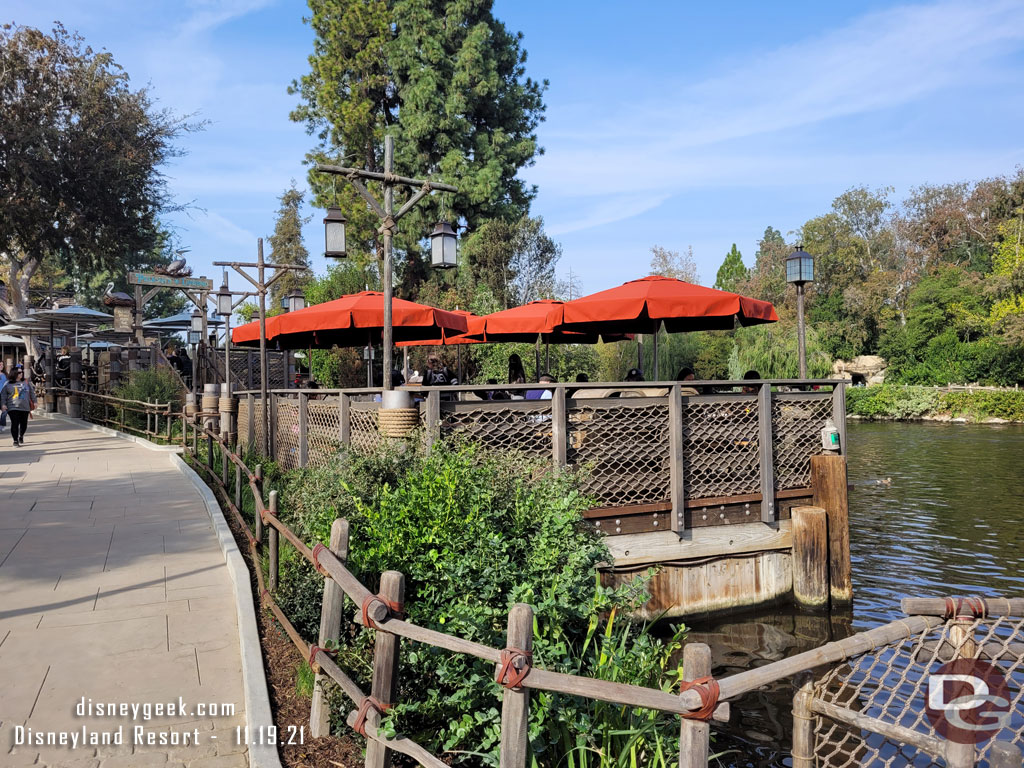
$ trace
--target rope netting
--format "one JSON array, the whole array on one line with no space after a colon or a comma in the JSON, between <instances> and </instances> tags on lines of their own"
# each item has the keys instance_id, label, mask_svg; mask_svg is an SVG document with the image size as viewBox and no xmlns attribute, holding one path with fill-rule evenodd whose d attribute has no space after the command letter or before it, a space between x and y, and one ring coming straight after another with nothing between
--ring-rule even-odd
<instances>
[{"instance_id":1,"label":"rope netting","mask_svg":"<svg viewBox=\"0 0 1024 768\"><path fill-rule=\"evenodd\" d=\"M948 766L944 753L950 738L961 743L977 739L974 757L977 765L985 765L992 744L1002 740L1024 750L1024 618L1007 616L973 617L953 618L904 639L851 658L828 671L815 682L813 692L815 765L836 768L850 766L913 767ZM876 732L877 724L863 719L849 724L821 711L831 706L913 732L913 740ZM961 729L957 735L950 730L958 715L973 726L975 735ZM970 699L974 695L1001 697L1009 705ZM983 680L984 684L956 680L955 675Z\"/></svg>"}]
</instances>

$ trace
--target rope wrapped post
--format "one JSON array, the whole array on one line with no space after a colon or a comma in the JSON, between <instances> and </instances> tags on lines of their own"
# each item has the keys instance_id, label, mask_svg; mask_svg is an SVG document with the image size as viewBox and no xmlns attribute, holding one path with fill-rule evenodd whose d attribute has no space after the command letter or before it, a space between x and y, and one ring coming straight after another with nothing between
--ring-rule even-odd
<instances>
[{"instance_id":1,"label":"rope wrapped post","mask_svg":"<svg viewBox=\"0 0 1024 768\"><path fill-rule=\"evenodd\" d=\"M978 647L974 639L975 617L984 614L984 603L976 604L969 598L967 601L956 601L956 608L950 612L952 616L946 627L950 642L955 650L957 657L961 659L976 659ZM946 764L948 768L971 768L975 763L975 744L947 741L945 752ZM948 603L953 604L952 599Z\"/></svg>"},{"instance_id":2,"label":"rope wrapped post","mask_svg":"<svg viewBox=\"0 0 1024 768\"><path fill-rule=\"evenodd\" d=\"M529 671L531 662L533 641L533 608L526 604L517 602L509 612L507 628L507 647L502 653L502 660L497 673L498 682L504 686L502 710L500 756L500 768L525 768L528 748L529 691L518 685Z\"/></svg>"},{"instance_id":3,"label":"rope wrapped post","mask_svg":"<svg viewBox=\"0 0 1024 768\"><path fill-rule=\"evenodd\" d=\"M279 570L279 534L277 528L272 525L269 526L269 565L268 588L271 593L275 592L278 584ZM272 490L269 495L268 514L277 518L278 508L278 491Z\"/></svg>"},{"instance_id":4,"label":"rope wrapped post","mask_svg":"<svg viewBox=\"0 0 1024 768\"><path fill-rule=\"evenodd\" d=\"M679 768L704 768L708 765L710 732L709 724L706 720L685 718L681 720L679 763ZM683 680L692 683L708 677L711 673L711 652L708 645L701 643L687 643L683 649Z\"/></svg>"},{"instance_id":5,"label":"rope wrapped post","mask_svg":"<svg viewBox=\"0 0 1024 768\"><path fill-rule=\"evenodd\" d=\"M393 704L398 692L399 636L378 630L375 639L371 696L386 708ZM405 582L403 573L395 571L386 571L381 576L379 597L392 608L397 605L399 614L404 603ZM376 741L368 741L367 746L365 764L366 768L387 768L391 763L391 751L384 745Z\"/></svg>"},{"instance_id":6,"label":"rope wrapped post","mask_svg":"<svg viewBox=\"0 0 1024 768\"><path fill-rule=\"evenodd\" d=\"M797 689L794 696L792 712L793 716L792 768L814 768L814 715L811 707L813 696L813 676L808 670L799 674L794 681Z\"/></svg>"},{"instance_id":7,"label":"rope wrapped post","mask_svg":"<svg viewBox=\"0 0 1024 768\"><path fill-rule=\"evenodd\" d=\"M263 523L260 509L262 504L254 498L255 530L255 538L258 543L262 544L263 538ZM262 464L258 464L254 470L255 482L258 493L257 494L260 500L262 500L263 494L263 473Z\"/></svg>"},{"instance_id":8,"label":"rope wrapped post","mask_svg":"<svg viewBox=\"0 0 1024 768\"><path fill-rule=\"evenodd\" d=\"M338 641L340 637L344 593L339 585L329 576L325 577L318 645L325 647L331 641ZM329 716L330 712L323 688L326 678L320 670L316 669L310 717L310 733L315 738L330 734ZM330 534L329 549L342 563L347 559L349 544L349 527L347 519L338 518L333 521Z\"/></svg>"}]
</instances>

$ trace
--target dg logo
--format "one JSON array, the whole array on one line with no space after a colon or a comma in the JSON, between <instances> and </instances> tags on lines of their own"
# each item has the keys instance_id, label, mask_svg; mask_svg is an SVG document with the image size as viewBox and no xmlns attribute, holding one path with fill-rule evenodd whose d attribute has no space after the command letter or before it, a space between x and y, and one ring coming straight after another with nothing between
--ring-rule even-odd
<instances>
[{"instance_id":1,"label":"dg logo","mask_svg":"<svg viewBox=\"0 0 1024 768\"><path fill-rule=\"evenodd\" d=\"M974 659L959 659L943 665L933 674L928 677L926 713L934 729L949 741L967 744L978 744L994 736L1011 721L1010 707L1011 693L1005 677L998 667L986 662Z\"/></svg>"}]
</instances>

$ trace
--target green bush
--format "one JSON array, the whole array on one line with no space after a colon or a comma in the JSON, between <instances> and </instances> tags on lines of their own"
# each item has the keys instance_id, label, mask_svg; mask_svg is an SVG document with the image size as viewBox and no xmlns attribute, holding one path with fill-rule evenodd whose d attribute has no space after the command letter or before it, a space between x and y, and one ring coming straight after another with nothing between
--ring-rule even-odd
<instances>
[{"instance_id":1,"label":"green bush","mask_svg":"<svg viewBox=\"0 0 1024 768\"><path fill-rule=\"evenodd\" d=\"M182 397L181 384L174 372L163 368L131 371L127 380L114 389L112 393L115 397L130 400L172 404L172 410L180 410Z\"/></svg>"},{"instance_id":2,"label":"green bush","mask_svg":"<svg viewBox=\"0 0 1024 768\"><path fill-rule=\"evenodd\" d=\"M976 390L971 392L961 391L944 393L941 397L941 410L955 417L967 417L975 419L998 418L1014 421L1024 422L1024 390Z\"/></svg>"},{"instance_id":3,"label":"green bush","mask_svg":"<svg viewBox=\"0 0 1024 768\"><path fill-rule=\"evenodd\" d=\"M672 660L682 631L664 641L619 616L618 608L646 598L644 578L614 593L599 585L594 566L610 557L600 536L581 517L591 502L579 493L573 475L553 473L548 466L518 456L488 454L475 446L438 444L428 453L405 446L384 448L369 454L341 453L331 465L281 474L265 466L265 483L281 491L280 517L306 540L327 541L332 520L340 516L350 519L349 567L374 591L383 570L399 570L406 576L406 613L419 625L497 647L504 647L508 611L515 602L529 602L535 609L534 661L544 668L666 688L676 683L679 671ZM385 730L401 730L436 753L445 752L453 760L497 765L502 690L493 680L493 665L477 659L411 643L402 645L399 704L387 714ZM530 740L536 765L614 765L625 755L639 764L664 765L673 762L678 732L677 718L550 694L538 694L531 709ZM322 578L298 558L282 558L282 576L277 599L305 637L316 638ZM358 628L343 634L339 655L342 665L367 687L372 633Z\"/></svg>"},{"instance_id":4,"label":"green bush","mask_svg":"<svg viewBox=\"0 0 1024 768\"><path fill-rule=\"evenodd\" d=\"M855 387L847 387L847 413L870 418L892 418L903 419L920 417L937 409L940 401L940 393L932 388L884 384L865 388Z\"/></svg>"}]
</instances>

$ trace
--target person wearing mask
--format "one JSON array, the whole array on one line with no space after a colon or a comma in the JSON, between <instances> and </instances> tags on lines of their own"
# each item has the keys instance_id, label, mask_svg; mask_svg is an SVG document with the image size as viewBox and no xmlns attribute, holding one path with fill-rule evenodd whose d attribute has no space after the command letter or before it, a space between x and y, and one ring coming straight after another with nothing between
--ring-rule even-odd
<instances>
[{"instance_id":1,"label":"person wearing mask","mask_svg":"<svg viewBox=\"0 0 1024 768\"><path fill-rule=\"evenodd\" d=\"M36 407L35 392L31 384L25 380L24 370L19 367L14 371L12 376L0 392L0 411L8 413L11 424L11 433L15 447L24 445L24 436L31 411Z\"/></svg>"}]
</instances>

